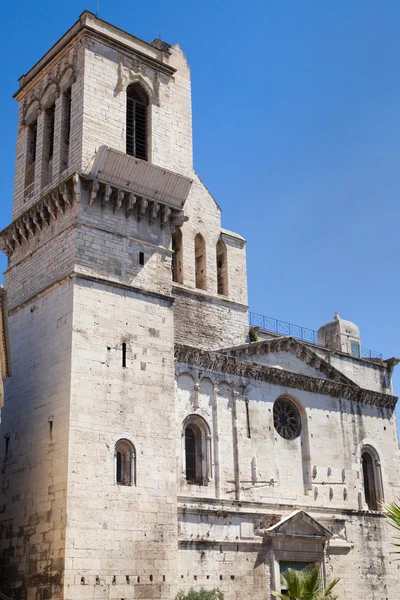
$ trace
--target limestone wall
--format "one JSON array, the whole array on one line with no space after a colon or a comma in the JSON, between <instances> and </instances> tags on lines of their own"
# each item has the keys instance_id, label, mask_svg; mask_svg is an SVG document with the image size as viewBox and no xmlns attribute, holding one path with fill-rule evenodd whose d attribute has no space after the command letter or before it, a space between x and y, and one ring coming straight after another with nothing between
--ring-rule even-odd
<instances>
[{"instance_id":1,"label":"limestone wall","mask_svg":"<svg viewBox=\"0 0 400 600\"><path fill-rule=\"evenodd\" d=\"M170 301L164 301L104 284L96 284L78 279L74 293L73 346L67 508L69 517L66 544L65 600L81 598L170 598L175 596L176 550L176 496L174 416L173 343L173 321ZM131 486L118 485L116 481L115 444L121 438L130 440L134 447L136 456L136 484ZM126 368L122 364L122 343L126 343Z\"/></svg>"},{"instance_id":2,"label":"limestone wall","mask_svg":"<svg viewBox=\"0 0 400 600\"><path fill-rule=\"evenodd\" d=\"M1 590L17 599L24 597L23 585L30 589L29 597L36 598L36 591L43 598L60 598L63 580L68 462L72 310L72 283L64 282L10 315L9 320L13 374L5 383L6 403L2 411L0 457L2 468L1 474L0 531L2 558L0 569Z\"/></svg>"},{"instance_id":3,"label":"limestone wall","mask_svg":"<svg viewBox=\"0 0 400 600\"><path fill-rule=\"evenodd\" d=\"M359 509L359 495L365 508L360 450L363 443L374 446L380 458L385 499L390 500L400 491L400 467L395 414L391 409L357 403L255 381L202 370L200 377L198 371L187 365L179 365L177 384L177 436L187 415L195 413L203 417L211 429L213 476L206 487L187 484L181 467L178 471L180 493L189 496L213 497L216 489L215 477L219 479L220 497L228 499L236 495L236 499L261 502L290 503L302 506ZM274 428L273 407L275 400L283 394L293 398L299 409L302 421L302 435L294 440L284 440ZM177 450L183 463L183 450L179 442ZM217 401L213 412L214 397Z\"/></svg>"}]
</instances>

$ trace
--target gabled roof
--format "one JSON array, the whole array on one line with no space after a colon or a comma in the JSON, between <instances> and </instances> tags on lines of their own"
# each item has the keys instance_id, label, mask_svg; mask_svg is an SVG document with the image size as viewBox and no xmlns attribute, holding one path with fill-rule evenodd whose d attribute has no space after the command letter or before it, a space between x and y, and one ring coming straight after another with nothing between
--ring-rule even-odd
<instances>
[{"instance_id":1,"label":"gabled roof","mask_svg":"<svg viewBox=\"0 0 400 600\"><path fill-rule=\"evenodd\" d=\"M301 538L312 538L328 540L332 537L332 533L307 513L301 510L298 510L293 512L286 517L282 519L277 523L268 528L265 533L270 537L277 536L288 537L286 536Z\"/></svg>"},{"instance_id":2,"label":"gabled roof","mask_svg":"<svg viewBox=\"0 0 400 600\"><path fill-rule=\"evenodd\" d=\"M362 388L340 373L341 380L332 380L315 377L253 362L231 354L228 349L217 351L211 351L175 343L175 362L185 364L214 373L218 372L257 381L261 381L297 390L301 390L365 404L370 404L394 410L397 400L395 396ZM335 369L329 365L332 373L336 373ZM317 360L323 360L316 355Z\"/></svg>"},{"instance_id":3,"label":"gabled roof","mask_svg":"<svg viewBox=\"0 0 400 600\"><path fill-rule=\"evenodd\" d=\"M222 349L221 352L234 356L238 355L242 357L246 360L246 356L265 355L269 353L290 352L305 363L323 374L329 379L350 385L356 386L356 383L344 375L336 368L329 363L306 345L294 337L286 336L279 337Z\"/></svg>"}]
</instances>

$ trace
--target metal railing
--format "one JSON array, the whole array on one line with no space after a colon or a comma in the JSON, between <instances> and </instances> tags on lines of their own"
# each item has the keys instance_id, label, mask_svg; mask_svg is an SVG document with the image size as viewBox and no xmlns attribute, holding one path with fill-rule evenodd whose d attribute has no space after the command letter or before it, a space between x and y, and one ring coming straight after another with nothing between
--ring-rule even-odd
<instances>
[{"instance_id":1,"label":"metal railing","mask_svg":"<svg viewBox=\"0 0 400 600\"><path fill-rule=\"evenodd\" d=\"M285 336L290 336L305 342L313 344L318 344L318 332L314 330L266 316L251 312L249 312L249 322L251 327L258 327L263 330ZM371 359L382 359L382 354L378 352L362 347L361 350L361 357Z\"/></svg>"}]
</instances>

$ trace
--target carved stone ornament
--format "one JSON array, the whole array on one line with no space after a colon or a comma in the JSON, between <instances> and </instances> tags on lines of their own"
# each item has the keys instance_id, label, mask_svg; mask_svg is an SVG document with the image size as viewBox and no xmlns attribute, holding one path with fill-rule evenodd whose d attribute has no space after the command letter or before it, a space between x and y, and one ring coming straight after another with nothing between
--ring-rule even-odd
<instances>
[{"instance_id":1,"label":"carved stone ornament","mask_svg":"<svg viewBox=\"0 0 400 600\"><path fill-rule=\"evenodd\" d=\"M64 88L70 87L76 81L77 57L77 46L73 47L50 70L44 73L36 84L28 91L20 105L20 127L25 126L25 120L27 113L32 105L36 103L35 109L39 115L43 110L46 97L50 88L53 88L54 97L59 97Z\"/></svg>"},{"instance_id":2,"label":"carved stone ornament","mask_svg":"<svg viewBox=\"0 0 400 600\"><path fill-rule=\"evenodd\" d=\"M267 382L277 386L329 396L340 400L373 405L394 410L397 400L395 396L361 388L352 382L351 384L312 377L308 375L291 372L239 359L226 353L227 350L217 352L198 349L180 344L175 344L175 359L177 363L181 363L212 372L218 372L252 380Z\"/></svg>"},{"instance_id":3,"label":"carved stone ornament","mask_svg":"<svg viewBox=\"0 0 400 600\"><path fill-rule=\"evenodd\" d=\"M153 79L150 79L146 74L146 69L144 64L138 59L134 59L129 66L124 65L123 62L124 58L120 56L117 79L116 92L120 93L126 90L129 85L137 82L141 84L155 105L160 105L160 75L158 71L154 71Z\"/></svg>"},{"instance_id":4,"label":"carved stone ornament","mask_svg":"<svg viewBox=\"0 0 400 600\"><path fill-rule=\"evenodd\" d=\"M43 198L38 201L35 205L26 210L23 214L0 233L0 238L2 241L2 249L9 257L21 246L46 228L52 221L56 221L63 216L67 209L71 209L73 204L77 202L79 197L76 192L79 176L75 175L62 183Z\"/></svg>"},{"instance_id":5,"label":"carved stone ornament","mask_svg":"<svg viewBox=\"0 0 400 600\"><path fill-rule=\"evenodd\" d=\"M106 210L108 205L112 206L113 213L117 215L121 209L127 220L132 214L139 222L144 218L148 219L150 225L157 222L161 228L169 224L171 225L171 230L185 222L187 218L182 211L171 207L159 201L136 194L130 190L112 185L96 178L92 179L87 176L81 176L90 181L88 187L89 191L88 196L88 203L91 208L96 201L100 201L102 210ZM77 184L74 179L74 191Z\"/></svg>"}]
</instances>

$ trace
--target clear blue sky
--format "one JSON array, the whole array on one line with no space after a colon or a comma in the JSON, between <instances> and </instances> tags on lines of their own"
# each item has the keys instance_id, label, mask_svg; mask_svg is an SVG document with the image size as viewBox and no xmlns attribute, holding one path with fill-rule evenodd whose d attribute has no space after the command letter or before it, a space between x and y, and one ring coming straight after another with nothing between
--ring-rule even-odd
<instances>
[{"instance_id":1,"label":"clear blue sky","mask_svg":"<svg viewBox=\"0 0 400 600\"><path fill-rule=\"evenodd\" d=\"M315 0L257 1L229 0L129 2L125 0L100 0L100 17L150 42L160 32L165 41L182 45L192 67L195 166L200 175L223 209L223 225L247 237L249 296L251 310L316 329L336 312L359 325L364 346L383 352L385 357L400 355L399 322L399 297L400 145L400 51L399 38L400 4L397 0ZM11 96L17 88L17 79L73 24L84 9L96 12L97 0L60 2L20 0L3 5L0 29L3 52L0 106L3 118L0 163L2 191L0 227L10 222L17 106ZM394 379L396 393L400 393L400 364ZM4 270L6 262L3 257L0 266Z\"/></svg>"}]
</instances>

